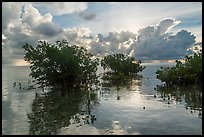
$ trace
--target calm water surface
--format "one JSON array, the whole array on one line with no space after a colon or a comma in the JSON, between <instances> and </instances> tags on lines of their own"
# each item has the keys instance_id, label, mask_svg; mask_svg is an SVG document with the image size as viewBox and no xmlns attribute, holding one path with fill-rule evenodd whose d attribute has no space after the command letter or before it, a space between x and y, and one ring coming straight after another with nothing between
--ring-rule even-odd
<instances>
[{"instance_id":1,"label":"calm water surface","mask_svg":"<svg viewBox=\"0 0 204 137\"><path fill-rule=\"evenodd\" d=\"M161 67L170 66L174 65L174 63L142 63L147 67L140 74L142 78L133 80L130 85L122 86L117 91L117 87L101 88L93 93L86 91L60 96L55 92L50 93L45 96L40 94L41 90L37 89L31 90L26 90L22 88L28 85L28 80L32 79L28 76L30 72L29 67L14 67L2 66L2 134L131 134L154 135L166 135L170 134L179 135L184 134L191 135L195 134L200 135L202 134L202 95L199 89L179 89L175 94L171 94L164 89L160 92L155 89L158 85L162 84L160 80L156 79L155 71ZM23 87L20 89L18 84L20 81ZM13 87L13 82L17 82L16 87ZM193 90L196 94L191 94Z\"/></svg>"}]
</instances>

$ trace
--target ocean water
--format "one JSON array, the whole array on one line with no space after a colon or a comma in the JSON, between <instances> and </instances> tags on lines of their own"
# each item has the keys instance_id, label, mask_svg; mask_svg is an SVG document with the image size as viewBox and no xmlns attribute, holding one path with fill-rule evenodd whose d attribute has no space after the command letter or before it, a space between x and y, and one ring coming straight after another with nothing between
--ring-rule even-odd
<instances>
[{"instance_id":1,"label":"ocean water","mask_svg":"<svg viewBox=\"0 0 204 137\"><path fill-rule=\"evenodd\" d=\"M61 97L56 96L58 95L36 96L36 93L42 93L41 89L27 90L23 88L29 85L28 81L33 79L29 75L30 71L28 66L2 66L2 134L7 135L14 135L19 134L23 135L34 134L76 134L81 135L98 134L113 135L117 134L124 135L173 135L202 135L202 94L190 94L193 90L197 93L197 89L185 89L178 95L168 93L168 97L155 89L158 85L162 84L160 80L156 79L156 70L162 67L175 65L172 63L166 63L142 63L147 67L139 74L143 77L140 79L133 80L131 84L118 89L114 86L109 88L110 89L101 88L95 92L93 100L87 102L87 98L77 95L72 95ZM17 82L17 86L13 87L13 82ZM19 83L21 83L21 90L20 88Z\"/></svg>"}]
</instances>

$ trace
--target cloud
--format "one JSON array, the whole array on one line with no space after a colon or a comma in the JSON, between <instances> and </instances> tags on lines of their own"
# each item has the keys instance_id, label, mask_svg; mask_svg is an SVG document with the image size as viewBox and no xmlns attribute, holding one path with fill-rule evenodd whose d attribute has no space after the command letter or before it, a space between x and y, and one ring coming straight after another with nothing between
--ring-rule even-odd
<instances>
[{"instance_id":1,"label":"cloud","mask_svg":"<svg viewBox=\"0 0 204 137\"><path fill-rule=\"evenodd\" d=\"M30 3L26 3L24 6L24 11L21 16L22 16L22 23L26 23L27 24L31 27L36 26L42 23L51 22L52 22L52 20L53 16L49 13L42 15L40 13L38 10L39 9L34 8L32 4Z\"/></svg>"},{"instance_id":2,"label":"cloud","mask_svg":"<svg viewBox=\"0 0 204 137\"><path fill-rule=\"evenodd\" d=\"M201 46L202 48L202 42L197 42L193 45L196 46Z\"/></svg>"},{"instance_id":3,"label":"cloud","mask_svg":"<svg viewBox=\"0 0 204 137\"><path fill-rule=\"evenodd\" d=\"M89 45L91 41L94 38L91 36L91 32L89 28L81 27L77 28L68 29L70 28L68 28L63 30L63 31L59 37L58 36L58 40L60 39L64 39L68 40L71 45L76 45L84 47L88 49L90 48Z\"/></svg>"},{"instance_id":4,"label":"cloud","mask_svg":"<svg viewBox=\"0 0 204 137\"><path fill-rule=\"evenodd\" d=\"M138 37L136 41L131 46L132 52L132 56L133 56L139 59L168 59L183 58L186 54L187 49L191 47L195 42L195 36L186 30L182 30L175 34L176 35L169 33L164 33L168 30L177 24L179 22L173 19L165 19L167 20L163 20L156 26L150 26L143 28L142 29L138 31Z\"/></svg>"},{"instance_id":5,"label":"cloud","mask_svg":"<svg viewBox=\"0 0 204 137\"><path fill-rule=\"evenodd\" d=\"M21 9L19 4L9 2L5 2L3 3L2 4L2 63L11 63L10 59L14 57L16 52L17 54L18 52L16 51L20 48L18 47L17 49L17 45L18 41L24 40L22 38L22 37L16 39L13 37L16 37L21 36L17 34L21 33L17 28L21 28L21 24L20 17ZM16 34L16 32L15 30L18 30Z\"/></svg>"},{"instance_id":6,"label":"cloud","mask_svg":"<svg viewBox=\"0 0 204 137\"><path fill-rule=\"evenodd\" d=\"M118 4L118 2L107 2L110 4Z\"/></svg>"},{"instance_id":7,"label":"cloud","mask_svg":"<svg viewBox=\"0 0 204 137\"><path fill-rule=\"evenodd\" d=\"M180 23L181 22L174 19L168 18L166 19L165 19L159 22L159 24L157 26L158 32L159 30L160 35L164 34L164 33L172 28Z\"/></svg>"},{"instance_id":8,"label":"cloud","mask_svg":"<svg viewBox=\"0 0 204 137\"><path fill-rule=\"evenodd\" d=\"M167 33L168 31L169 30L180 22L174 19L169 18L161 21L156 25L154 26L148 26L139 30L137 35L134 33L126 31L118 32L111 32L106 36L104 36L100 34L97 35L96 39L91 42L90 45L90 52L91 52L96 55L101 55L103 56L109 54L120 53L124 53L134 57L138 59L177 59L182 58L188 53L187 51L195 42L195 36L186 30L181 30L175 34L169 33Z\"/></svg>"},{"instance_id":9,"label":"cloud","mask_svg":"<svg viewBox=\"0 0 204 137\"><path fill-rule=\"evenodd\" d=\"M24 53L23 49L21 48L24 44L28 43L32 45L36 45L38 40L45 39L46 39L50 36L54 36L56 34L61 32L59 28L52 22L52 17L50 14L46 14L42 16L37 9L34 8L31 4L27 3L24 6L24 11L22 14L20 6L21 7L20 3L5 3L3 6L3 15L7 20L2 21L2 22L6 21L5 22L10 25L5 26L4 31L2 31L2 37L3 41L2 50L2 59L4 63L7 62L12 63L10 62L13 62L8 60L17 59L23 59ZM19 7L18 10L12 10L11 7L15 9L15 7ZM17 13L19 14L14 14L13 12ZM8 16L7 18L5 17Z\"/></svg>"},{"instance_id":10,"label":"cloud","mask_svg":"<svg viewBox=\"0 0 204 137\"><path fill-rule=\"evenodd\" d=\"M49 37L50 36L54 36L58 35L62 32L62 28L56 24L55 24L52 22L45 22L47 23L42 23L38 25L35 29L36 33L38 33Z\"/></svg>"},{"instance_id":11,"label":"cloud","mask_svg":"<svg viewBox=\"0 0 204 137\"><path fill-rule=\"evenodd\" d=\"M85 20L90 21L91 20L95 20L96 18L96 13L89 13L81 12L77 14L80 15L78 16Z\"/></svg>"},{"instance_id":12,"label":"cloud","mask_svg":"<svg viewBox=\"0 0 204 137\"><path fill-rule=\"evenodd\" d=\"M111 32L106 36L101 35L103 34L98 34L95 39L91 41L90 46L91 47L90 52L91 52L95 55L101 55L103 56L108 54L121 53L127 53L128 51L129 46L130 46L136 37L136 34L133 33L128 31L122 31L120 32Z\"/></svg>"},{"instance_id":13,"label":"cloud","mask_svg":"<svg viewBox=\"0 0 204 137\"><path fill-rule=\"evenodd\" d=\"M6 39L5 35L3 33L2 35L2 45L3 45Z\"/></svg>"},{"instance_id":14,"label":"cloud","mask_svg":"<svg viewBox=\"0 0 204 137\"><path fill-rule=\"evenodd\" d=\"M76 12L80 12L85 10L89 7L88 6L86 2L32 2L33 5L37 7L44 8L44 10L45 10L53 15L59 16L61 15L68 14Z\"/></svg>"},{"instance_id":15,"label":"cloud","mask_svg":"<svg viewBox=\"0 0 204 137\"><path fill-rule=\"evenodd\" d=\"M202 53L202 42L197 42L199 43L194 43L196 44L192 47L193 48L189 50L193 50L192 51L197 53L201 51Z\"/></svg>"},{"instance_id":16,"label":"cloud","mask_svg":"<svg viewBox=\"0 0 204 137\"><path fill-rule=\"evenodd\" d=\"M3 41L2 50L2 57L3 59L8 61L10 59L23 59L24 53L23 49L21 48L24 44L28 43L32 45L36 45L38 40L46 40L51 43L53 43L57 41L57 40L66 39L71 43L69 44L74 44L86 47L87 49L91 38L89 28L83 28L63 29L57 24L52 21L53 17L50 13L47 13L43 15L40 14L39 10L34 7L31 3L24 3L22 11L21 8L22 4L16 3L5 3L3 6L3 15L6 19L4 24L12 24L12 27L11 27L4 25L4 30L2 33L2 43ZM19 7L18 10L18 14L14 14L11 9L11 7ZM13 11L17 12L16 10ZM2 61L5 62L7 61Z\"/></svg>"},{"instance_id":17,"label":"cloud","mask_svg":"<svg viewBox=\"0 0 204 137\"><path fill-rule=\"evenodd\" d=\"M22 3L3 3L2 8L2 63L11 63L13 59L23 59L24 53L23 49L21 48L24 44L28 43L35 46L38 40L46 40L50 43L54 43L58 40L67 39L69 43L85 47L92 53L95 55L102 56L109 54L120 53L124 53L130 55L139 59L171 59L180 58L186 55L186 51L195 44L195 36L190 32L186 30L180 30L174 34L169 32L170 29L175 26L180 22L171 18L167 18L162 20L157 24L153 26L148 26L141 29L137 33L129 32L131 31L110 32L106 34L97 34L96 36L92 36L92 33L89 28L85 27L67 28L63 28L54 22L53 21L53 16L51 13L41 14L38 9L33 6L32 3L24 3L24 7L22 9ZM95 19L96 14L92 13L80 12L81 17L85 18L89 20ZM48 5L48 3L44 3Z\"/></svg>"},{"instance_id":18,"label":"cloud","mask_svg":"<svg viewBox=\"0 0 204 137\"><path fill-rule=\"evenodd\" d=\"M5 32L6 38L6 39L2 48L2 58L23 58L24 53L22 48L21 47L25 44L27 43L32 44L36 44L40 37L39 35L38 35L27 33L25 28L23 27L25 26L20 26L16 25L16 27L11 29L10 32L6 33Z\"/></svg>"},{"instance_id":19,"label":"cloud","mask_svg":"<svg viewBox=\"0 0 204 137\"><path fill-rule=\"evenodd\" d=\"M2 2L2 33L3 33L8 29L13 26L13 23L16 22L16 21L20 16L21 11L20 6L21 5L16 5L15 3L11 2L7 3L9 2Z\"/></svg>"}]
</instances>

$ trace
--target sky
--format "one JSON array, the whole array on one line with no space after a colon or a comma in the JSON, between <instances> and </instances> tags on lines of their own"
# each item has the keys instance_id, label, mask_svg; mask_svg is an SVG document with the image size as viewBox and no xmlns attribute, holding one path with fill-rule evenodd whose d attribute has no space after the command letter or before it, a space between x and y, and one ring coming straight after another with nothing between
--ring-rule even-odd
<instances>
[{"instance_id":1,"label":"sky","mask_svg":"<svg viewBox=\"0 0 204 137\"><path fill-rule=\"evenodd\" d=\"M158 60L179 59L183 58L188 54L193 54L195 47L202 49L202 2L2 2L2 64L12 64L14 65L23 63L24 50L20 47L27 43L36 46L38 40L45 40L51 43L64 39L68 40L70 44L74 44L85 47L94 55L102 57L106 55L118 53L123 53L141 60Z\"/></svg>"}]
</instances>

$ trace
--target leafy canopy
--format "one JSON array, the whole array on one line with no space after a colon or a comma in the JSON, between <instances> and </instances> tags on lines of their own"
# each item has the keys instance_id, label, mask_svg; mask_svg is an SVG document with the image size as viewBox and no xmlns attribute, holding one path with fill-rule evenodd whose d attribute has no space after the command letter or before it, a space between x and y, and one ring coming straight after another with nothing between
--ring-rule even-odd
<instances>
[{"instance_id":1,"label":"leafy canopy","mask_svg":"<svg viewBox=\"0 0 204 137\"><path fill-rule=\"evenodd\" d=\"M76 46L74 45L69 45L69 43L65 40L60 40L62 41L58 41L54 44L51 44L45 41L39 41L37 46L35 48L32 46L28 44L24 45L23 47L26 53L25 54L24 59L31 64L30 69L31 67L31 71L30 75L38 81L38 83L44 86L58 87L61 88L61 87L65 88L82 87L86 86L95 82L97 82L96 79L97 78L96 74L98 62L98 59L93 59L93 55L89 53L88 52L85 48Z\"/></svg>"},{"instance_id":2,"label":"leafy canopy","mask_svg":"<svg viewBox=\"0 0 204 137\"><path fill-rule=\"evenodd\" d=\"M157 78L161 80L161 81L166 83L166 85L187 85L198 84L202 84L202 52L198 53L194 53L194 55L192 56L186 56L185 59L185 63L183 63L180 61L176 60L176 65L170 68L162 68L156 72L157 76Z\"/></svg>"},{"instance_id":3,"label":"leafy canopy","mask_svg":"<svg viewBox=\"0 0 204 137\"><path fill-rule=\"evenodd\" d=\"M123 54L115 54L113 55L108 55L104 57L101 61L101 66L105 69L110 69L114 72L118 73L118 72L122 73L126 75L138 73L138 72L143 70L146 67L141 66L141 61L138 61L133 58Z\"/></svg>"}]
</instances>

